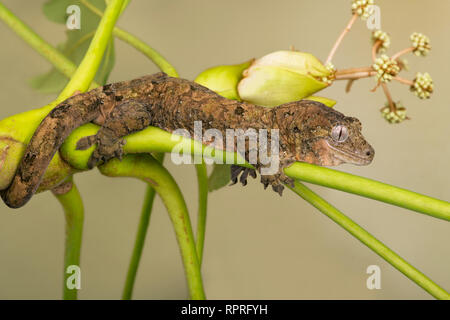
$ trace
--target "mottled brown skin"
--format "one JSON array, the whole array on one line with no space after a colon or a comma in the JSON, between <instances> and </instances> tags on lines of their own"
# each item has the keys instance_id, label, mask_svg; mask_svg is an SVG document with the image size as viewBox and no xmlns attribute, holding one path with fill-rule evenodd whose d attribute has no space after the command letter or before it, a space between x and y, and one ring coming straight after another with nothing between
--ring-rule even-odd
<instances>
[{"instance_id":1,"label":"mottled brown skin","mask_svg":"<svg viewBox=\"0 0 450 320\"><path fill-rule=\"evenodd\" d=\"M347 117L340 113L317 102L304 100L285 104L271 109L242 102L227 99L200 85L188 80L169 77L162 72L133 80L106 85L68 99L52 110L39 126L29 144L11 184L2 194L2 198L8 206L15 208L23 206L36 191L47 167L62 143L75 128L92 121L102 126L96 135L82 139L78 142L77 149L84 149L96 143L97 147L87 164L92 167L111 158L122 156L123 136L152 125L171 132L177 129L186 129L193 137L194 121L202 121L203 131L212 128L219 130L225 136L226 129L272 129L279 129L280 143L280 171L274 175L261 175L261 181L266 188L270 184L275 191L281 194L283 187L283 183L292 184L293 180L283 174L283 168L296 161L302 161L324 166L333 166L344 162L359 165L367 165L373 160L374 151L361 134L361 123L355 118ZM231 174L234 183L242 171L240 180L245 186L248 175L256 178L256 172L249 169L233 166ZM333 137L332 130L338 126L345 126L349 136L345 141L339 142ZM260 171L262 165L258 163L254 165Z\"/></svg>"}]
</instances>

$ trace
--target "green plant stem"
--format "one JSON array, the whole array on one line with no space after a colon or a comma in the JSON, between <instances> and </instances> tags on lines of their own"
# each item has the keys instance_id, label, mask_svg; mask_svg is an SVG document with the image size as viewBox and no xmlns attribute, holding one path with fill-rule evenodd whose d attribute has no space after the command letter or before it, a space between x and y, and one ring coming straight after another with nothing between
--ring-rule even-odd
<instances>
[{"instance_id":1,"label":"green plant stem","mask_svg":"<svg viewBox=\"0 0 450 320\"><path fill-rule=\"evenodd\" d=\"M74 92L78 90L82 92L86 91L89 87L95 76L99 67L105 51L111 38L112 31L124 5L124 0L111 0L107 6L104 15L100 21L93 38L87 51L86 52L84 57L73 76L60 95L60 97L64 97L64 99L71 96Z\"/></svg>"},{"instance_id":2,"label":"green plant stem","mask_svg":"<svg viewBox=\"0 0 450 320\"><path fill-rule=\"evenodd\" d=\"M35 50L54 65L59 71L69 78L73 75L77 67L60 52L44 40L37 34L32 29L19 19L8 9L0 2L0 19L4 21L13 31Z\"/></svg>"},{"instance_id":3,"label":"green plant stem","mask_svg":"<svg viewBox=\"0 0 450 320\"><path fill-rule=\"evenodd\" d=\"M166 207L172 222L175 232L183 261L191 299L205 299L199 263L193 234L187 207L182 194L176 182L170 174L159 162L149 155L128 155L121 161L114 159L99 167L102 174L113 177L135 177L151 184L161 198Z\"/></svg>"},{"instance_id":4,"label":"green plant stem","mask_svg":"<svg viewBox=\"0 0 450 320\"><path fill-rule=\"evenodd\" d=\"M335 222L393 266L437 299L450 299L450 295L443 289L422 273L411 265L397 254L390 249L353 221L341 212L304 185L296 181L294 188L291 188L293 191Z\"/></svg>"},{"instance_id":5,"label":"green plant stem","mask_svg":"<svg viewBox=\"0 0 450 320\"><path fill-rule=\"evenodd\" d=\"M310 164L297 162L283 171L289 176L307 182L351 193L391 204L425 214L448 221L450 220L450 203L414 192L370 179L331 169Z\"/></svg>"},{"instance_id":6,"label":"green plant stem","mask_svg":"<svg viewBox=\"0 0 450 320\"><path fill-rule=\"evenodd\" d=\"M112 29L118 17L123 4L123 0L113 0L108 6L106 10L105 15L101 20L95 34L85 55L82 61L69 82L59 96L57 100L64 100L71 96L76 90L86 91L89 87L95 76L112 33ZM79 266L79 260L83 219L83 209L81 197L75 185L72 184L70 191L62 195L55 194L63 206L65 212L66 222L66 231L67 235L66 244L64 282L64 299L77 299L77 291L73 289L69 289L66 283L68 274L66 272L68 266L73 265Z\"/></svg>"},{"instance_id":7,"label":"green plant stem","mask_svg":"<svg viewBox=\"0 0 450 320\"><path fill-rule=\"evenodd\" d=\"M13 31L36 51L53 65L56 69L70 79L75 72L77 66L63 54L43 39L28 26L17 17L0 2L0 19L4 21ZM97 86L99 85L93 82L93 86Z\"/></svg>"},{"instance_id":8,"label":"green plant stem","mask_svg":"<svg viewBox=\"0 0 450 320\"><path fill-rule=\"evenodd\" d=\"M154 188L149 184L147 184L146 192L140 218L134 246L128 270L124 288L122 295L122 300L131 300L133 291L135 281L145 242L148 228L149 226L152 209L153 204L156 192ZM156 160L162 163L164 158L164 154L159 153L154 156Z\"/></svg>"},{"instance_id":9,"label":"green plant stem","mask_svg":"<svg viewBox=\"0 0 450 320\"><path fill-rule=\"evenodd\" d=\"M118 26L113 29L113 33L116 37L132 46L139 51L149 58L160 70L164 72L168 75L174 77L178 77L178 74L176 70L161 54L141 40L135 36L126 31L119 28ZM98 16L102 16L103 12L92 4L87 0L80 0L81 3Z\"/></svg>"},{"instance_id":10,"label":"green plant stem","mask_svg":"<svg viewBox=\"0 0 450 320\"><path fill-rule=\"evenodd\" d=\"M208 193L208 178L206 165L203 161L201 164L195 164L196 169L198 184L198 206L197 229L196 244L198 257L200 266L201 266L202 262L204 245L206 228L207 209Z\"/></svg>"},{"instance_id":11,"label":"green plant stem","mask_svg":"<svg viewBox=\"0 0 450 320\"><path fill-rule=\"evenodd\" d=\"M69 289L67 285L67 281L71 274L67 272L69 266L80 266L80 255L82 240L82 235L84 216L84 209L82 199L76 186L70 178L69 183L71 183L71 187L69 191L63 194L54 193L56 197L62 206L64 211L66 224L65 228L66 232L65 248L64 267L63 298L65 300L77 300L77 289Z\"/></svg>"}]
</instances>

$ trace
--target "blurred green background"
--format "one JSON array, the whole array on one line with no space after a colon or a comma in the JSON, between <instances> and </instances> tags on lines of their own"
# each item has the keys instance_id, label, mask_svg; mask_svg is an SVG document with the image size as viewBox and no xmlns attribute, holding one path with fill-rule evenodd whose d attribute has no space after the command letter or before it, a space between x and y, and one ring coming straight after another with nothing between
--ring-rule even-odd
<instances>
[{"instance_id":1,"label":"blurred green background","mask_svg":"<svg viewBox=\"0 0 450 320\"><path fill-rule=\"evenodd\" d=\"M281 198L272 191L264 191L258 180L252 180L245 189L241 186L227 187L210 195L203 273L207 297L213 299L428 299L430 296L334 223L289 191ZM412 79L417 71L429 72L435 82L435 93L429 101L419 101L406 87L397 83L390 85L394 98L403 102L412 120L392 126L380 117L379 109L386 103L382 91L368 92L374 85L373 79L357 81L349 95L344 93L345 82L339 82L320 94L339 101L335 109L361 119L364 134L376 151L375 161L368 167L342 166L338 169L389 183L445 200L450 200L450 107L450 91L446 85L450 72L449 61L450 1L380 0L382 29L390 33L392 39L391 54L409 45L409 35L416 30L431 37L433 49L427 58L407 56L411 69L404 77ZM323 61L350 17L350 1L242 0L133 0L119 21L119 25L159 50L177 69L182 77L192 79L205 68L221 64L234 64L294 45L296 49L314 54ZM145 186L137 180L106 178L94 170L75 177L84 199L86 211L82 257L82 288L79 294L80 299L120 299L137 227ZM13 210L2 204L0 210L0 299L60 299L62 292L64 217L60 207L50 192L35 196L24 208ZM317 192L446 289L450 291L450 223L341 192L313 186ZM188 297L182 264L171 225L161 201L157 198L135 289L135 299L183 299ZM54 96L37 93L28 86L27 79L50 69L50 65L0 22L0 118L47 104ZM65 39L65 27L48 21L42 13L41 6L45 1L6 0L2 2L54 46ZM332 62L339 68L366 66L370 64L370 31L358 20ZM142 54L116 39L116 65L110 77L110 82L129 79L159 71ZM195 171L192 166L175 166L168 161L167 165L184 192L194 223L197 197ZM374 264L381 267L381 290L368 290L366 268Z\"/></svg>"}]
</instances>

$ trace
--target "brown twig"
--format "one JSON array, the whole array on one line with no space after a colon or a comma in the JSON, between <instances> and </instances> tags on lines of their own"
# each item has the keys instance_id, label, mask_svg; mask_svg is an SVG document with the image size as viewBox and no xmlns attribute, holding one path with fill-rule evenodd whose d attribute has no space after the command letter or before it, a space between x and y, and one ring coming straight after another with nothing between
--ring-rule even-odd
<instances>
[{"instance_id":1,"label":"brown twig","mask_svg":"<svg viewBox=\"0 0 450 320\"><path fill-rule=\"evenodd\" d=\"M374 44L372 48L372 60L375 61L377 57L378 50L382 43L382 40L377 40Z\"/></svg>"},{"instance_id":2,"label":"brown twig","mask_svg":"<svg viewBox=\"0 0 450 320\"><path fill-rule=\"evenodd\" d=\"M336 41L329 54L327 59L325 63L325 65L331 62L337 50L337 49L345 36L351 29L355 21L357 20L358 16L357 14L354 14L351 18L349 22L345 28Z\"/></svg>"},{"instance_id":3,"label":"brown twig","mask_svg":"<svg viewBox=\"0 0 450 320\"><path fill-rule=\"evenodd\" d=\"M340 74L335 76L335 80L357 80L359 79L371 77L375 75L376 73L376 72L372 70L370 71L364 71L352 73L344 74Z\"/></svg>"},{"instance_id":4,"label":"brown twig","mask_svg":"<svg viewBox=\"0 0 450 320\"><path fill-rule=\"evenodd\" d=\"M388 88L386 84L385 83L381 83L381 85L385 94L389 104L389 108L391 112L395 112L396 108L395 109L395 104L390 93Z\"/></svg>"},{"instance_id":5,"label":"brown twig","mask_svg":"<svg viewBox=\"0 0 450 320\"><path fill-rule=\"evenodd\" d=\"M410 85L408 86L413 86L414 84L414 82L410 80L399 77L394 77L393 79L403 84Z\"/></svg>"},{"instance_id":6,"label":"brown twig","mask_svg":"<svg viewBox=\"0 0 450 320\"><path fill-rule=\"evenodd\" d=\"M349 80L348 80L345 90L346 93L349 93L353 84L356 79L351 79Z\"/></svg>"},{"instance_id":7,"label":"brown twig","mask_svg":"<svg viewBox=\"0 0 450 320\"><path fill-rule=\"evenodd\" d=\"M406 48L398 52L391 57L392 60L396 60L401 56L410 52L411 52L415 50L415 47L409 47L407 48Z\"/></svg>"}]
</instances>

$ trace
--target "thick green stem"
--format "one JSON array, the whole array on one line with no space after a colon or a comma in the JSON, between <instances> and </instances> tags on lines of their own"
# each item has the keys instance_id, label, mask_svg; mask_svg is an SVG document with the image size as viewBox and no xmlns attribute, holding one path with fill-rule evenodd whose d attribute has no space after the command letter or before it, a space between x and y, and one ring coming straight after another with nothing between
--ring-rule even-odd
<instances>
[{"instance_id":1,"label":"thick green stem","mask_svg":"<svg viewBox=\"0 0 450 320\"><path fill-rule=\"evenodd\" d=\"M196 244L197 248L198 257L200 265L202 264L203 253L205 237L206 227L207 210L208 192L208 178L206 165L204 162L201 164L197 164L196 169L198 184L198 212Z\"/></svg>"},{"instance_id":2,"label":"thick green stem","mask_svg":"<svg viewBox=\"0 0 450 320\"><path fill-rule=\"evenodd\" d=\"M162 200L167 209L174 228L183 261L191 299L205 299L199 263L193 234L187 207L182 194L176 182L170 174L159 162L149 155L128 155L121 161L114 159L99 167L102 174L113 177L133 177L138 178L152 185Z\"/></svg>"},{"instance_id":3,"label":"thick green stem","mask_svg":"<svg viewBox=\"0 0 450 320\"><path fill-rule=\"evenodd\" d=\"M450 299L450 295L443 289L422 273L411 265L357 224L341 212L304 185L296 181L295 187L290 189L292 190L347 231L397 269L437 299Z\"/></svg>"},{"instance_id":4,"label":"thick green stem","mask_svg":"<svg viewBox=\"0 0 450 320\"><path fill-rule=\"evenodd\" d=\"M317 166L305 163L295 163L283 171L289 176L307 182L355 194L384 202L446 220L450 220L450 203L404 189L370 179L331 169Z\"/></svg>"},{"instance_id":5,"label":"thick green stem","mask_svg":"<svg viewBox=\"0 0 450 320\"><path fill-rule=\"evenodd\" d=\"M72 285L79 280L76 276L79 270L80 264L80 255L82 240L82 235L84 215L84 209L82 199L76 186L71 179L62 185L68 189L60 191L62 186L54 190L53 192L63 208L65 214L66 228L65 226L66 234L65 246L64 269L63 296L63 300L76 300L78 289Z\"/></svg>"},{"instance_id":6,"label":"thick green stem","mask_svg":"<svg viewBox=\"0 0 450 320\"><path fill-rule=\"evenodd\" d=\"M152 208L155 196L155 189L150 185L152 184L147 184L146 192L140 218L134 246L128 270L124 288L122 295L122 299L126 300L130 300L132 297L133 290L136 277L144 246L149 225ZM164 158L164 154L159 153L154 156L161 164Z\"/></svg>"}]
</instances>

